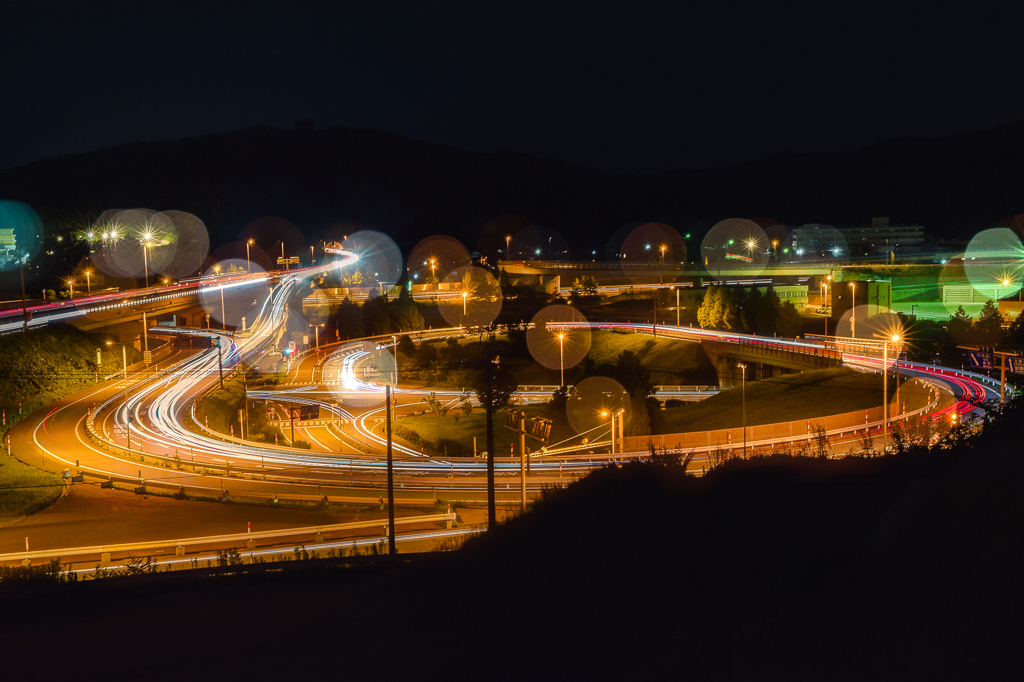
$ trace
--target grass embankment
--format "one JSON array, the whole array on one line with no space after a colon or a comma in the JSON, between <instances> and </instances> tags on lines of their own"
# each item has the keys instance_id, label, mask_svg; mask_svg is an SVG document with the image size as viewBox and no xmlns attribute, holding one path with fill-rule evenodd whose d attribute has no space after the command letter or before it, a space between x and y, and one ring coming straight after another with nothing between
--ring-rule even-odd
<instances>
[{"instance_id":1,"label":"grass embankment","mask_svg":"<svg viewBox=\"0 0 1024 682\"><path fill-rule=\"evenodd\" d=\"M748 382L746 388L746 422L748 426L803 419L811 419L880 406L883 388L882 375L861 373L847 368L836 368L792 374L756 382ZM703 401L666 409L663 413L666 434L742 427L743 422L742 407L742 388L737 386ZM901 381L901 400L907 403L907 412L923 406L927 399L927 391L918 384ZM889 381L889 396L895 396L894 381Z\"/></svg>"},{"instance_id":2,"label":"grass embankment","mask_svg":"<svg viewBox=\"0 0 1024 682\"><path fill-rule=\"evenodd\" d=\"M473 455L473 437L477 437L477 448L480 453L486 450L486 414L479 409L467 415L454 408L441 418L432 413L396 419L394 433L414 447L419 448L435 456L468 457ZM528 417L545 417L553 420L550 443L555 443L575 435L568 423L564 413L557 413L546 405L535 405L523 408ZM506 411L498 411L494 417L495 448L497 456L510 456L510 445L515 445L515 455L519 455L519 435L506 427ZM540 442L528 437L526 446L533 452L541 447Z\"/></svg>"},{"instance_id":3,"label":"grass embankment","mask_svg":"<svg viewBox=\"0 0 1024 682\"><path fill-rule=\"evenodd\" d=\"M122 352L119 346L107 347L103 339L68 326L53 326L0 337L0 409L6 410L6 425L4 429L3 450L6 454L6 434L14 425L40 407L82 390L95 386L97 379L122 370ZM0 524L9 523L45 507L58 498L63 487L58 476L23 464L12 457L4 457L0 463ZM141 355L134 348L128 347L128 363L136 362ZM96 349L101 349L101 364L96 363Z\"/></svg>"},{"instance_id":4,"label":"grass embankment","mask_svg":"<svg viewBox=\"0 0 1024 682\"><path fill-rule=\"evenodd\" d=\"M246 406L246 386L253 388L272 387L281 378L277 375L267 376L257 376L253 373L244 381L242 375L236 373L225 379L223 389L218 388L213 391L202 401L197 410L197 418L208 425L210 429L229 436L233 426L236 438L241 436L238 412ZM249 406L247 429L245 433L246 439L258 442L274 442L275 433L280 439L283 435L279 428L271 424L267 417L265 407L261 402Z\"/></svg>"},{"instance_id":5,"label":"grass embankment","mask_svg":"<svg viewBox=\"0 0 1024 682\"><path fill-rule=\"evenodd\" d=\"M716 381L713 369L697 343L640 334L593 331L591 335L591 342L586 361L601 365L615 365L621 352L628 350L637 355L648 370L654 384L676 385L683 384L712 384ZM460 369L460 360L480 359L487 350L487 344L474 338L463 338L453 347L443 341L420 345L415 356L411 358L400 352L398 358L402 385L421 386L435 386L443 384L456 388L466 387L472 380L470 373ZM505 337L500 337L490 347L490 352L500 356L504 366L513 371L519 385L558 385L560 381L559 368L550 369L540 364L523 348L508 342ZM566 383L571 384L577 383L581 377L581 369L579 365L565 369ZM429 362L424 361L419 350L428 344L436 350L428 352Z\"/></svg>"}]
</instances>

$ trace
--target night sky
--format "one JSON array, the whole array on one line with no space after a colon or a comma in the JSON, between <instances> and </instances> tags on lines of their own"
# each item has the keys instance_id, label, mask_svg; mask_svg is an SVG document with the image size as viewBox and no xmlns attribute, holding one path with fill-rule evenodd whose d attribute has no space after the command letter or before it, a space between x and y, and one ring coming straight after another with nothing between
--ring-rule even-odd
<instances>
[{"instance_id":1,"label":"night sky","mask_svg":"<svg viewBox=\"0 0 1024 682\"><path fill-rule=\"evenodd\" d=\"M776 151L825 151L851 149L890 137L964 132L1024 119L1024 56L1018 36L1024 9L997 10L962 6L876 4L684 3L667 12L658 4L583 2L502 3L334 2L315 6L287 2L187 3L60 3L23 1L0 6L0 84L3 104L0 131L0 168L138 140L170 139L260 125L286 126L308 117L319 127L338 125L381 129L478 150L510 149L616 172L644 172L710 166L759 158Z\"/></svg>"}]
</instances>

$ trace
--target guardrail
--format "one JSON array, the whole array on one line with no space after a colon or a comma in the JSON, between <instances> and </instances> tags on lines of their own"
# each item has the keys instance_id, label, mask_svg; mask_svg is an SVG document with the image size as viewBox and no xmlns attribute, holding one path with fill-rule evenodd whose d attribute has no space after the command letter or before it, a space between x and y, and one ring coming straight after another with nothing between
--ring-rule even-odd
<instances>
[{"instance_id":1,"label":"guardrail","mask_svg":"<svg viewBox=\"0 0 1024 682\"><path fill-rule=\"evenodd\" d=\"M187 545L198 545L221 544L235 542L253 542L257 539L312 535L317 543L322 542L325 533L383 526L387 528L389 521L385 518L327 525L262 531L143 542L31 551L0 554L0 562L23 561L55 557L63 558L68 557L100 554L103 559L100 563L109 563L111 553L174 547L177 555L182 556ZM395 519L395 526L419 523L445 522L449 529L456 519L456 513L451 513L408 517L399 517Z\"/></svg>"}]
</instances>

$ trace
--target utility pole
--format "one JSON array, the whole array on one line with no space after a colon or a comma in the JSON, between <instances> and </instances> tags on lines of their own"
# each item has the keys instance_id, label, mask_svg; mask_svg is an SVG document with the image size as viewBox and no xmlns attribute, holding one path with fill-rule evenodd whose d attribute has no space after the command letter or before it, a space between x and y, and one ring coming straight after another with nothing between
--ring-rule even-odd
<instances>
[{"instance_id":1,"label":"utility pole","mask_svg":"<svg viewBox=\"0 0 1024 682\"><path fill-rule=\"evenodd\" d=\"M125 396L124 401L126 413L127 425L126 431L127 445L127 449L130 450L130 411L128 405L128 381L127 364L126 345L122 344L123 358L124 386Z\"/></svg>"},{"instance_id":2,"label":"utility pole","mask_svg":"<svg viewBox=\"0 0 1024 682\"><path fill-rule=\"evenodd\" d=\"M487 464L488 512L488 528L493 530L496 526L495 488L494 473L495 469L494 462L493 406L494 400L494 367L488 366L485 371L487 372L486 385L486 402L485 406L486 418ZM490 364L496 366L498 362L497 358Z\"/></svg>"},{"instance_id":3,"label":"utility pole","mask_svg":"<svg viewBox=\"0 0 1024 682\"><path fill-rule=\"evenodd\" d=\"M521 511L525 512L527 496L526 487L526 432L525 425L526 423L525 414L521 414L519 419L520 443L520 447L521 459L520 463L521 483Z\"/></svg>"},{"instance_id":4,"label":"utility pole","mask_svg":"<svg viewBox=\"0 0 1024 682\"><path fill-rule=\"evenodd\" d=\"M27 257L27 254L23 256L19 252L19 268L21 284L23 311L23 332L26 332L28 328L29 316L28 318L27 304L25 291L24 274L24 262Z\"/></svg>"},{"instance_id":5,"label":"utility pole","mask_svg":"<svg viewBox=\"0 0 1024 682\"><path fill-rule=\"evenodd\" d=\"M221 344L221 340L219 337L217 340L218 363L220 383L220 388L223 389L224 388L223 381L223 370L222 359Z\"/></svg>"},{"instance_id":6,"label":"utility pole","mask_svg":"<svg viewBox=\"0 0 1024 682\"><path fill-rule=\"evenodd\" d=\"M393 555L397 554L395 534L395 514L393 464L392 425L391 386L386 384L385 388L386 406L386 435L388 506L389 554Z\"/></svg>"}]
</instances>

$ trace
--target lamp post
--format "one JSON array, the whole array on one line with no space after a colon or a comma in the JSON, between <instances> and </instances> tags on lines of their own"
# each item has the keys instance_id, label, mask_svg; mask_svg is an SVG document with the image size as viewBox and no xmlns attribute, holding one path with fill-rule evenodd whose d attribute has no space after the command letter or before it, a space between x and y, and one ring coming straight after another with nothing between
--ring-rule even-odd
<instances>
[{"instance_id":1,"label":"lamp post","mask_svg":"<svg viewBox=\"0 0 1024 682\"><path fill-rule=\"evenodd\" d=\"M743 440L743 455L746 459L747 451L746 420L745 403L745 375L747 367L746 363L740 363L737 365L742 371L742 418Z\"/></svg>"},{"instance_id":2,"label":"lamp post","mask_svg":"<svg viewBox=\"0 0 1024 682\"><path fill-rule=\"evenodd\" d=\"M315 266L314 247L313 245L310 245L311 257L311 266Z\"/></svg>"},{"instance_id":3,"label":"lamp post","mask_svg":"<svg viewBox=\"0 0 1024 682\"><path fill-rule=\"evenodd\" d=\"M251 238L246 241L247 261L247 274L251 274L250 248L250 246L254 244L254 239Z\"/></svg>"},{"instance_id":4,"label":"lamp post","mask_svg":"<svg viewBox=\"0 0 1024 682\"><path fill-rule=\"evenodd\" d=\"M855 295L856 287L855 282L850 282L849 285L851 288L851 337L856 339L855 326Z\"/></svg>"},{"instance_id":5,"label":"lamp post","mask_svg":"<svg viewBox=\"0 0 1024 682\"><path fill-rule=\"evenodd\" d=\"M66 281L69 287L70 297L73 301L73 290L74 280L70 279Z\"/></svg>"},{"instance_id":6,"label":"lamp post","mask_svg":"<svg viewBox=\"0 0 1024 682\"><path fill-rule=\"evenodd\" d=\"M828 284L823 282L823 304L825 324L825 337L829 336L828 335L828 323L829 315L827 302L827 298Z\"/></svg>"},{"instance_id":7,"label":"lamp post","mask_svg":"<svg viewBox=\"0 0 1024 682\"><path fill-rule=\"evenodd\" d=\"M676 292L676 301L677 323L677 327L680 327L680 287L676 286L673 286Z\"/></svg>"},{"instance_id":8,"label":"lamp post","mask_svg":"<svg viewBox=\"0 0 1024 682\"><path fill-rule=\"evenodd\" d=\"M563 387L565 386L564 377L564 344L565 332L559 332L557 336L558 336L560 348L560 386Z\"/></svg>"},{"instance_id":9,"label":"lamp post","mask_svg":"<svg viewBox=\"0 0 1024 682\"><path fill-rule=\"evenodd\" d=\"M429 262L432 272L432 278L435 284L437 283L436 278L436 258L431 258Z\"/></svg>"},{"instance_id":10,"label":"lamp post","mask_svg":"<svg viewBox=\"0 0 1024 682\"><path fill-rule=\"evenodd\" d=\"M507 234L506 239L506 260L510 260L510 242L511 236Z\"/></svg>"},{"instance_id":11,"label":"lamp post","mask_svg":"<svg viewBox=\"0 0 1024 682\"><path fill-rule=\"evenodd\" d=\"M615 453L615 415L604 409L601 413L602 418L611 416L610 423L611 428L610 437L610 452L613 456Z\"/></svg>"},{"instance_id":12,"label":"lamp post","mask_svg":"<svg viewBox=\"0 0 1024 682\"><path fill-rule=\"evenodd\" d=\"M889 339L883 338L883 442L882 453L885 454L887 449L888 419L888 393L887 389L888 369L888 345ZM900 338L898 334L892 334L891 340L894 344L898 343Z\"/></svg>"},{"instance_id":13,"label":"lamp post","mask_svg":"<svg viewBox=\"0 0 1024 682\"><path fill-rule=\"evenodd\" d=\"M223 284L220 284L220 295L222 306L222 329L226 331L225 305L224 298L224 291ZM221 270L221 266L217 264L214 268L219 277Z\"/></svg>"},{"instance_id":14,"label":"lamp post","mask_svg":"<svg viewBox=\"0 0 1024 682\"><path fill-rule=\"evenodd\" d=\"M147 289L149 287L148 274L148 249L150 244L150 240L151 234L147 232L143 235L144 257L145 285Z\"/></svg>"},{"instance_id":15,"label":"lamp post","mask_svg":"<svg viewBox=\"0 0 1024 682\"><path fill-rule=\"evenodd\" d=\"M468 292L464 290L461 294L463 302L463 325L464 323L464 319L467 314L467 302Z\"/></svg>"},{"instance_id":16,"label":"lamp post","mask_svg":"<svg viewBox=\"0 0 1024 682\"><path fill-rule=\"evenodd\" d=\"M84 271L87 278L87 294L91 296L91 270L88 269Z\"/></svg>"}]
</instances>

